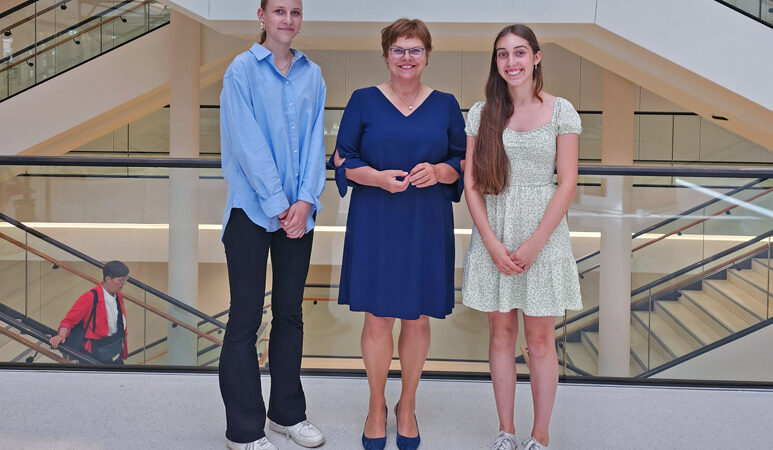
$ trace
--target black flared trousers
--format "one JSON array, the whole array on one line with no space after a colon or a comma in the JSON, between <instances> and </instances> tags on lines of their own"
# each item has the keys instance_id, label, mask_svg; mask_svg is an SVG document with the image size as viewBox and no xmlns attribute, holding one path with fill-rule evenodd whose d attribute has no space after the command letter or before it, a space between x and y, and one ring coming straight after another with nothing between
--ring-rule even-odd
<instances>
[{"instance_id":1,"label":"black flared trousers","mask_svg":"<svg viewBox=\"0 0 773 450\"><path fill-rule=\"evenodd\" d=\"M313 230L301 238L289 239L284 231L269 232L252 222L243 210L233 208L223 236L231 293L230 310L219 365L219 381L227 419L226 437L232 441L242 443L255 441L265 436L264 428L266 417L281 425L293 425L306 419L306 402L300 379L300 370L303 340L302 300L309 264L313 238ZM273 278L271 300L272 321L269 342L270 396L267 415L262 395L256 344L256 334L263 317L266 272L269 249L271 256Z\"/></svg>"}]
</instances>

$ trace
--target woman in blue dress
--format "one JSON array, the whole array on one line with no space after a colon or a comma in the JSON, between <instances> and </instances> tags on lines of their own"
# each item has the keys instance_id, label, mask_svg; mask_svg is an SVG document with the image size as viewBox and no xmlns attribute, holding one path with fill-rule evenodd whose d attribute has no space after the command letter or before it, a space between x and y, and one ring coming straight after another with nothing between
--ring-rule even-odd
<instances>
[{"instance_id":1,"label":"woman in blue dress","mask_svg":"<svg viewBox=\"0 0 773 450\"><path fill-rule=\"evenodd\" d=\"M364 448L383 448L386 441L386 405L384 389L393 353L392 330L396 319L402 319L398 347L402 378L402 393L395 409L397 420L397 444L400 449L417 448L420 438L415 416L415 394L430 344L429 317L442 318L451 313L454 303L454 246L452 201L458 201L461 194L460 174L466 139L462 114L453 95L436 91L420 82L431 48L431 37L425 24L419 20L400 19L382 30L382 50L391 78L378 86L356 90L349 100L341 122L333 160L336 167L336 178L341 196L345 195L348 186L353 186L347 222L339 296L339 304L349 304L351 311L365 311L361 347L370 389L369 411L362 438Z\"/></svg>"}]
</instances>

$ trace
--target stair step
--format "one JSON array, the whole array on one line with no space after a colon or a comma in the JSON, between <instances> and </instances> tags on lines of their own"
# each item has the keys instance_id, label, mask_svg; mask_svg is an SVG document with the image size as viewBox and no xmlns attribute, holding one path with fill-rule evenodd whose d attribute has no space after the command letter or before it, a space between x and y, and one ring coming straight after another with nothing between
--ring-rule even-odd
<instances>
[{"instance_id":1,"label":"stair step","mask_svg":"<svg viewBox=\"0 0 773 450\"><path fill-rule=\"evenodd\" d=\"M631 327L631 355L641 362L642 367L642 371L648 370L664 364L671 359L658 341L642 334L639 327Z\"/></svg>"},{"instance_id":2,"label":"stair step","mask_svg":"<svg viewBox=\"0 0 773 450\"><path fill-rule=\"evenodd\" d=\"M751 270L745 271L741 271L734 269L727 270L727 279L734 284L745 291L764 304L767 304L768 300L768 293L764 287L768 284L767 280L762 282L757 283Z\"/></svg>"},{"instance_id":3,"label":"stair step","mask_svg":"<svg viewBox=\"0 0 773 450\"><path fill-rule=\"evenodd\" d=\"M664 348L675 357L678 357L696 350L699 346L693 338L687 339L670 325L665 319L658 314L650 314L646 311L635 311L634 315L640 322L645 334L649 315L652 331L652 336L659 341Z\"/></svg>"},{"instance_id":4,"label":"stair step","mask_svg":"<svg viewBox=\"0 0 773 450\"><path fill-rule=\"evenodd\" d=\"M579 369L584 371L592 375L596 375L598 371L597 365L593 359L588 353L584 345L579 342L566 342L567 356L567 361Z\"/></svg>"},{"instance_id":5,"label":"stair step","mask_svg":"<svg viewBox=\"0 0 773 450\"><path fill-rule=\"evenodd\" d=\"M720 300L727 299L733 301L749 313L753 315L758 321L766 318L767 308L764 304L730 281L724 280L704 280L704 291Z\"/></svg>"},{"instance_id":6,"label":"stair step","mask_svg":"<svg viewBox=\"0 0 773 450\"><path fill-rule=\"evenodd\" d=\"M670 316L674 320L680 325L703 346L707 345L720 339L730 334L728 330L721 326L713 320L714 324L709 323L694 313L682 303L670 301L658 301L655 308L659 307L665 310Z\"/></svg>"},{"instance_id":7,"label":"stair step","mask_svg":"<svg viewBox=\"0 0 773 450\"><path fill-rule=\"evenodd\" d=\"M594 361L596 364L598 361L599 345L597 332L581 332L581 341L585 347L589 355Z\"/></svg>"},{"instance_id":8,"label":"stair step","mask_svg":"<svg viewBox=\"0 0 773 450\"><path fill-rule=\"evenodd\" d=\"M726 298L722 300L716 298L702 291L680 291L682 295L680 300L689 303L702 310L733 333L740 331L758 322L756 318L751 315L737 304Z\"/></svg>"},{"instance_id":9,"label":"stair step","mask_svg":"<svg viewBox=\"0 0 773 450\"><path fill-rule=\"evenodd\" d=\"M761 274L756 271L749 269L739 271L738 275L750 281L764 294L766 290L765 287L767 284L767 292L773 293L773 272L769 276L765 274Z\"/></svg>"},{"instance_id":10,"label":"stair step","mask_svg":"<svg viewBox=\"0 0 773 450\"><path fill-rule=\"evenodd\" d=\"M773 277L773 261L771 260L760 258L754 258L752 261L752 270L764 276L768 276L769 273Z\"/></svg>"}]
</instances>

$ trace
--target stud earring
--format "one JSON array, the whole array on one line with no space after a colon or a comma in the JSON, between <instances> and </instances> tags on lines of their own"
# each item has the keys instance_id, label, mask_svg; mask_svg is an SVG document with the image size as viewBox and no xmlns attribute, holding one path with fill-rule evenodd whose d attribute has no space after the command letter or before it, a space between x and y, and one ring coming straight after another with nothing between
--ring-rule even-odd
<instances>
[{"instance_id":1,"label":"stud earring","mask_svg":"<svg viewBox=\"0 0 773 450\"><path fill-rule=\"evenodd\" d=\"M535 71L538 70L538 65L536 64L535 63L534 68Z\"/></svg>"},{"instance_id":2,"label":"stud earring","mask_svg":"<svg viewBox=\"0 0 773 450\"><path fill-rule=\"evenodd\" d=\"M260 22L260 29L261 31L265 31L265 26L264 22Z\"/></svg>"}]
</instances>

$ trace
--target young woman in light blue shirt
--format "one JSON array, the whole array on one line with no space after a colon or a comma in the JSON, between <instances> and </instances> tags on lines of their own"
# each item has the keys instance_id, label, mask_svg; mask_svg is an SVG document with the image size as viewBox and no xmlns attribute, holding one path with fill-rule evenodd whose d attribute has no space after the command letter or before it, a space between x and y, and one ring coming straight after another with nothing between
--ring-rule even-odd
<instances>
[{"instance_id":1,"label":"young woman in light blue shirt","mask_svg":"<svg viewBox=\"0 0 773 450\"><path fill-rule=\"evenodd\" d=\"M236 57L224 75L221 97L221 137L222 171L228 187L222 238L225 247L231 295L230 312L220 358L219 379L227 417L227 448L269 450L277 448L267 439L264 426L268 416L270 429L289 436L298 444L307 447L316 447L325 441L319 429L306 420L306 402L300 379L300 368L303 340L302 299L311 253L315 214L322 208L319 200L325 181L325 155L323 135L325 87L320 68L299 51L291 48L291 41L299 33L302 20L302 0L262 0L258 15L263 32L260 42ZM271 390L267 413L262 397L255 336L262 319L268 251L272 258L272 322L269 351Z\"/></svg>"}]
</instances>

